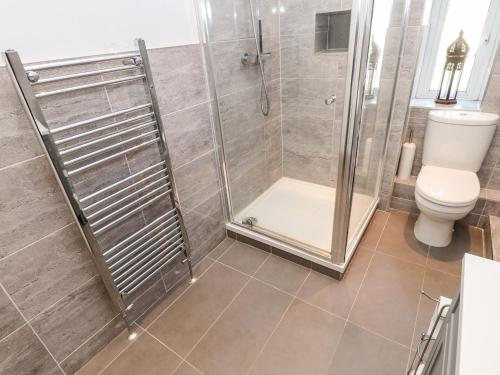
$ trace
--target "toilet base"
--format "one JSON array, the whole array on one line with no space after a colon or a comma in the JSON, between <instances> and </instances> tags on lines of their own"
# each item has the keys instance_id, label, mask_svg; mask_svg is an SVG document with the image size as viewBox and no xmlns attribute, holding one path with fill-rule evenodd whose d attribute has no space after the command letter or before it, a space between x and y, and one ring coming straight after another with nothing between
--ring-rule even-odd
<instances>
[{"instance_id":1,"label":"toilet base","mask_svg":"<svg viewBox=\"0 0 500 375\"><path fill-rule=\"evenodd\" d=\"M414 227L414 233L417 239L425 244L436 247L447 247L451 242L454 230L454 225L455 221L451 220L437 220L421 212L419 215Z\"/></svg>"}]
</instances>

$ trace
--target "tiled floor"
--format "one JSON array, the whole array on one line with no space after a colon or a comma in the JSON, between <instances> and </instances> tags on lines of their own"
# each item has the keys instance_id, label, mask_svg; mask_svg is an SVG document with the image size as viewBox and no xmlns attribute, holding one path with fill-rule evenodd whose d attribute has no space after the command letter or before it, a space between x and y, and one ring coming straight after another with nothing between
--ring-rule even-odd
<instances>
[{"instance_id":1,"label":"tiled floor","mask_svg":"<svg viewBox=\"0 0 500 375\"><path fill-rule=\"evenodd\" d=\"M133 342L128 342L126 331L119 336L80 371L78 375L99 374L159 374L192 375L208 374L297 375L363 374L404 375L411 353L432 312L433 304L419 294L422 288L432 294L453 297L459 286L460 260L464 252L480 253L483 246L482 232L478 229L458 227L454 242L446 249L436 249L421 245L414 239L412 231L415 218L403 212L376 212L344 279L340 282L301 266L231 239L227 239L196 267L199 279L194 285L182 284L160 305L156 307L138 327L139 336Z\"/></svg>"}]
</instances>

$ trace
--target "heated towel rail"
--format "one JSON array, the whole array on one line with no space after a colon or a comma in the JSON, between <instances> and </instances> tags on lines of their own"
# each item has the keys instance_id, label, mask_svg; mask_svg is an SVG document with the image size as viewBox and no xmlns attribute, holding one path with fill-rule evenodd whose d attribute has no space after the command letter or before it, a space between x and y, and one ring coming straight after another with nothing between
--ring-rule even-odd
<instances>
[{"instance_id":1,"label":"heated towel rail","mask_svg":"<svg viewBox=\"0 0 500 375\"><path fill-rule=\"evenodd\" d=\"M146 47L144 40L138 39L138 52L127 53L38 64L23 65L17 51L7 50L5 54L8 67L22 101L33 125L39 135L62 189L94 257L111 298L128 323L127 312L132 308L131 297L153 277L159 277L160 271L183 255L182 262L186 263L192 280L193 276L188 239L179 206L167 147ZM146 102L77 121L54 125L48 122L40 101L45 100L45 108L50 107L50 99L92 90L112 87L138 81L143 82ZM158 146L158 160L151 159L142 169L99 187L83 193L76 185L81 184L82 174L92 174L97 169L101 173L113 173L108 163L154 145ZM138 219L141 226L128 227L123 223ZM120 234L108 237L104 242L103 238L113 229ZM154 210L163 199L165 210ZM149 212L148 221L144 218L146 209L156 214Z\"/></svg>"}]
</instances>

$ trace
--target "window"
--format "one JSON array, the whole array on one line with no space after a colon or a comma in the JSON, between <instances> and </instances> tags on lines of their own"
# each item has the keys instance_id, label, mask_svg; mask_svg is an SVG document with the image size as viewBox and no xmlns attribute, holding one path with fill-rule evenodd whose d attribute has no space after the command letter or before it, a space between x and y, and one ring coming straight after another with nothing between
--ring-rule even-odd
<instances>
[{"instance_id":1,"label":"window","mask_svg":"<svg viewBox=\"0 0 500 375\"><path fill-rule=\"evenodd\" d=\"M463 100L481 100L489 77L489 72L493 63L500 27L500 0L476 0L472 1L464 0L426 0L426 25L424 31L424 37L417 69L413 97L419 99L428 99L435 98L439 89L445 59L446 49L458 36L460 31L464 30L464 37L471 49L465 62L457 98Z\"/></svg>"}]
</instances>

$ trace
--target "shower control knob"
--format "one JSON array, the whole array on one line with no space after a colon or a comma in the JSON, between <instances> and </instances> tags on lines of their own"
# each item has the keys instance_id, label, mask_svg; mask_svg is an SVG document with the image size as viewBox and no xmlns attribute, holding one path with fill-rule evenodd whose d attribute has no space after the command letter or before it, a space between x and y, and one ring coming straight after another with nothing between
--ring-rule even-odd
<instances>
[{"instance_id":1,"label":"shower control knob","mask_svg":"<svg viewBox=\"0 0 500 375\"><path fill-rule=\"evenodd\" d=\"M325 103L326 105L330 105L336 102L337 99L335 95L330 96L329 98L325 99Z\"/></svg>"}]
</instances>

